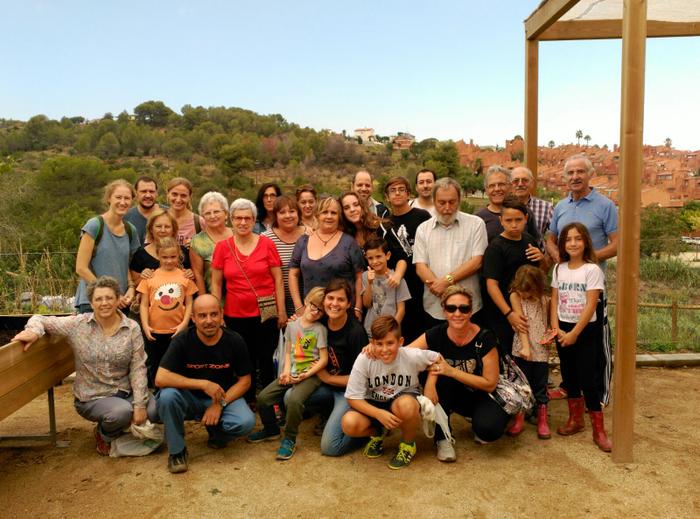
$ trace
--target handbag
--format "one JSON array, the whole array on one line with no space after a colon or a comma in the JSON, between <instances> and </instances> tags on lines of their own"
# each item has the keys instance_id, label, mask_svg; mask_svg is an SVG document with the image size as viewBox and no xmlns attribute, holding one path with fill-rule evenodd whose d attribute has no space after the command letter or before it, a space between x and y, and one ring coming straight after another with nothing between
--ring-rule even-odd
<instances>
[{"instance_id":1,"label":"handbag","mask_svg":"<svg viewBox=\"0 0 700 519\"><path fill-rule=\"evenodd\" d=\"M253 285L249 279L236 253L231 244L234 238L230 238L227 242L233 256L251 289L256 298L257 305L259 309L261 322L263 323L270 319L278 317L278 314L276 300L274 295L264 296L258 296L258 295Z\"/></svg>"},{"instance_id":2,"label":"handbag","mask_svg":"<svg viewBox=\"0 0 700 519\"><path fill-rule=\"evenodd\" d=\"M526 377L522 371L513 360L510 355L506 354L502 359L499 355L500 370L498 383L495 389L489 395L507 414L512 415L531 410L534 404L534 396ZM483 329L477 337L475 344L477 352L477 358L476 360L478 368L483 374L483 363L481 359L480 350L483 345L482 335Z\"/></svg>"}]
</instances>

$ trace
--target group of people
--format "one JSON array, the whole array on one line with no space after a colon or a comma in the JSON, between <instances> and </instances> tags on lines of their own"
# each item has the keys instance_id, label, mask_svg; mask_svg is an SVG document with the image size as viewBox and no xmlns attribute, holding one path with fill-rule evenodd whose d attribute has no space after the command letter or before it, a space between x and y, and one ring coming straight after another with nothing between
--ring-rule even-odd
<instances>
[{"instance_id":1,"label":"group of people","mask_svg":"<svg viewBox=\"0 0 700 519\"><path fill-rule=\"evenodd\" d=\"M490 167L483 180L489 204L475 216L461 211L462 189L458 182L422 169L415 177L413 198L410 180L396 175L383 184L384 203L373 199L374 179L363 169L354 176L350 190L337 197L319 196L312 184L300 186L288 196L274 182L261 185L255 202L240 197L230 204L223 194L209 191L200 198L198 214L192 211L192 184L178 177L167 184L167 206L157 204L157 181L143 176L133 185L119 179L105 189L107 211L84 224L75 267L80 279L76 300L78 315L66 317L33 316L16 338L28 346L44 333L67 335L76 355L75 407L82 416L94 422L97 451L104 455L128 423L163 422L168 449L168 469L175 474L189 468L183 422L196 418L207 427L210 448L222 448L233 438L244 436L252 443L280 439L277 459L288 460L296 452L299 424L310 414L320 414L321 452L336 457L362 445L368 458L381 457L387 432L400 430L399 449L389 463L390 468L406 467L416 453L415 436L421 419L419 394L445 411L469 417L476 442L491 442L523 431L525 415L510 416L491 395L499 382L501 359L511 354L528 379L537 403L534 414L539 438L549 439L547 399L567 397L570 419L556 431L565 436L584 430L584 409L590 412L595 443L604 451L612 449L603 425L602 407L609 401L610 355L604 292L604 261L616 254L617 211L614 204L590 186L594 166L581 154L566 161L563 171L571 192L555 206L532 195L532 173L525 168ZM555 342L561 360L562 386L547 391L549 344ZM435 439L439 461L456 461L453 436L437 427ZM254 433L255 409L263 426Z\"/></svg>"}]
</instances>

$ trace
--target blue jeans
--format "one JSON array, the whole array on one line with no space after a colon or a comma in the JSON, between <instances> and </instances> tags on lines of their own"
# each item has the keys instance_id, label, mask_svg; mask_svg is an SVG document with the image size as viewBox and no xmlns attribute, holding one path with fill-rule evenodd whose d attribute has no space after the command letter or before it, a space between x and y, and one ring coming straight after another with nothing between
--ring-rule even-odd
<instances>
[{"instance_id":1,"label":"blue jeans","mask_svg":"<svg viewBox=\"0 0 700 519\"><path fill-rule=\"evenodd\" d=\"M306 401L306 408L312 408L333 407L324 429L321 440L321 451L323 455L338 457L345 454L361 446L366 442L366 438L353 438L344 434L341 425L342 416L351 408L344 396L345 388L335 388L326 384L322 384Z\"/></svg>"},{"instance_id":2,"label":"blue jeans","mask_svg":"<svg viewBox=\"0 0 700 519\"><path fill-rule=\"evenodd\" d=\"M204 413L211 403L210 397L198 397L188 390L172 388L162 388L157 396L157 403L158 413L165 427L165 436L170 454L178 454L185 448L184 433L184 420L200 420ZM242 397L228 404L223 410L219 422L216 427L220 432L231 439L249 434L255 425L255 416Z\"/></svg>"}]
</instances>

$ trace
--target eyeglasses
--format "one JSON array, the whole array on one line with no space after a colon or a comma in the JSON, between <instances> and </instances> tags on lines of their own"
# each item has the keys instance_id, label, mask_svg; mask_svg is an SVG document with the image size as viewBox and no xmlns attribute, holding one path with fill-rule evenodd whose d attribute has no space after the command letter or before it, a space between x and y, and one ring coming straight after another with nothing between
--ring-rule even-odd
<instances>
[{"instance_id":1,"label":"eyeglasses","mask_svg":"<svg viewBox=\"0 0 700 519\"><path fill-rule=\"evenodd\" d=\"M471 312L471 306L469 305L463 304L459 305L449 304L445 304L444 307L445 311L449 313L454 313L458 310L460 311L459 312L463 314L467 314Z\"/></svg>"},{"instance_id":2,"label":"eyeglasses","mask_svg":"<svg viewBox=\"0 0 700 519\"><path fill-rule=\"evenodd\" d=\"M518 179L513 179L512 182L514 184L528 184L530 180L527 178L516 178Z\"/></svg>"},{"instance_id":3,"label":"eyeglasses","mask_svg":"<svg viewBox=\"0 0 700 519\"><path fill-rule=\"evenodd\" d=\"M387 190L389 194L403 194L407 193L407 189L404 187L399 187L395 188L390 188Z\"/></svg>"},{"instance_id":4,"label":"eyeglasses","mask_svg":"<svg viewBox=\"0 0 700 519\"><path fill-rule=\"evenodd\" d=\"M506 188L508 184L506 183L493 183L495 184L491 184L487 185L487 189L504 189Z\"/></svg>"},{"instance_id":5,"label":"eyeglasses","mask_svg":"<svg viewBox=\"0 0 700 519\"><path fill-rule=\"evenodd\" d=\"M208 218L215 217L225 212L226 211L220 210L211 210L213 211L208 211L202 214L205 218Z\"/></svg>"},{"instance_id":6,"label":"eyeglasses","mask_svg":"<svg viewBox=\"0 0 700 519\"><path fill-rule=\"evenodd\" d=\"M250 216L235 216L231 218L233 219L231 220L244 222L247 221L251 221L254 219Z\"/></svg>"},{"instance_id":7,"label":"eyeglasses","mask_svg":"<svg viewBox=\"0 0 700 519\"><path fill-rule=\"evenodd\" d=\"M315 313L323 313L323 309L319 307L313 303L309 303L311 308L311 311Z\"/></svg>"}]
</instances>

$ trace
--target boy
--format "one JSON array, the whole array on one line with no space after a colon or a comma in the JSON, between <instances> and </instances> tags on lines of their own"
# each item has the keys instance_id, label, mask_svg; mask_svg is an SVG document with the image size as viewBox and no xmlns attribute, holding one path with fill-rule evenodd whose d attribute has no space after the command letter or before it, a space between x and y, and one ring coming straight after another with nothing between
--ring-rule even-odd
<instances>
[{"instance_id":1,"label":"boy","mask_svg":"<svg viewBox=\"0 0 700 519\"><path fill-rule=\"evenodd\" d=\"M374 360L364 353L358 355L351 372L345 394L351 409L342 417L342 431L352 437L371 437L364 450L365 457L378 458L383 454L383 441L388 429L401 429L401 439L397 453L388 464L391 469L399 469L408 466L416 452L415 439L417 428L421 420L419 403L416 397L420 392L418 375L439 358L439 354L433 351L402 347L403 341L399 324L393 316L381 316L374 321L371 329ZM429 373L425 388L434 390L437 378L437 374Z\"/></svg>"},{"instance_id":2,"label":"boy","mask_svg":"<svg viewBox=\"0 0 700 519\"><path fill-rule=\"evenodd\" d=\"M411 296L405 280L401 279L398 286L390 286L390 279L395 273L386 266L391 255L387 241L381 238L371 238L364 245L365 256L369 266L366 272L362 273L362 303L368 309L364 322L364 327L371 338L371 325L380 315L389 315L394 316L398 323L401 323L405 314L405 301L410 300Z\"/></svg>"},{"instance_id":3,"label":"boy","mask_svg":"<svg viewBox=\"0 0 700 519\"><path fill-rule=\"evenodd\" d=\"M317 322L323 315L322 307L324 298L324 288L316 287L310 290L305 300L305 310L300 319L288 323L285 333L285 343L284 368L278 379L272 382L259 393L257 401L263 428L249 436L248 441L254 443L280 438L280 431L273 406L282 404L285 393L292 386L286 405L286 417L285 434L281 441L277 454L277 460L289 460L295 452L298 428L303 418L304 405L309 396L319 387L321 381L316 374L325 367L328 361L327 344L327 330L323 325Z\"/></svg>"}]
</instances>

